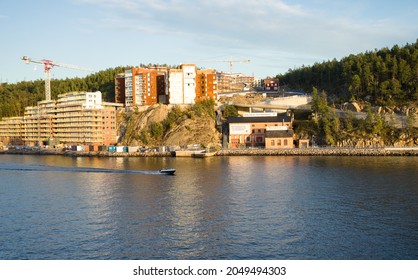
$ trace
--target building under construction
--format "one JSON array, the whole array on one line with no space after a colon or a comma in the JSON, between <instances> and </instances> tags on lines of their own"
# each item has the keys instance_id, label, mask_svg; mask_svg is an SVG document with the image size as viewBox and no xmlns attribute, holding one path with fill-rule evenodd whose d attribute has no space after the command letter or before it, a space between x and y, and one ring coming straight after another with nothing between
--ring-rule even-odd
<instances>
[{"instance_id":1,"label":"building under construction","mask_svg":"<svg viewBox=\"0 0 418 280\"><path fill-rule=\"evenodd\" d=\"M80 144L89 145L110 145L116 143L118 137L117 132L116 113L117 107L121 107L122 104L102 102L102 96L101 92L73 92L59 95L57 100L43 101L38 102L38 106L25 107L25 112L23 117L4 118L0 121L0 141L4 144L33 146L34 145L76 145Z\"/></svg>"},{"instance_id":2,"label":"building under construction","mask_svg":"<svg viewBox=\"0 0 418 280\"><path fill-rule=\"evenodd\" d=\"M249 89L254 87L255 85L255 80L254 76L248 76L238 73L232 73L218 72L217 75L218 83L218 87L219 93L239 91L249 90Z\"/></svg>"}]
</instances>

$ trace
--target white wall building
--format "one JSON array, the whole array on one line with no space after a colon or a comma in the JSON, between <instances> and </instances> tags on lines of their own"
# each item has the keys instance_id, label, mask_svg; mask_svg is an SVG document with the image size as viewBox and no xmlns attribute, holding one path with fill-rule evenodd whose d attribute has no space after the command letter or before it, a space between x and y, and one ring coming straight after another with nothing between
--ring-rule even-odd
<instances>
[{"instance_id":1,"label":"white wall building","mask_svg":"<svg viewBox=\"0 0 418 280\"><path fill-rule=\"evenodd\" d=\"M183 88L184 96L183 103L186 104L193 104L195 103L196 91L196 65L192 64L184 64L183 66L182 64L183 76Z\"/></svg>"},{"instance_id":2,"label":"white wall building","mask_svg":"<svg viewBox=\"0 0 418 280\"><path fill-rule=\"evenodd\" d=\"M178 69L170 69L169 72L169 103L172 104L183 104L183 71Z\"/></svg>"},{"instance_id":3,"label":"white wall building","mask_svg":"<svg viewBox=\"0 0 418 280\"><path fill-rule=\"evenodd\" d=\"M169 73L169 91L170 95L169 104L194 104L196 96L196 66L193 64L182 64L179 69L171 69Z\"/></svg>"},{"instance_id":4,"label":"white wall building","mask_svg":"<svg viewBox=\"0 0 418 280\"><path fill-rule=\"evenodd\" d=\"M132 85L133 79L132 74L132 70L126 70L125 73L125 105L129 107L130 106L132 106L133 102L133 89Z\"/></svg>"}]
</instances>

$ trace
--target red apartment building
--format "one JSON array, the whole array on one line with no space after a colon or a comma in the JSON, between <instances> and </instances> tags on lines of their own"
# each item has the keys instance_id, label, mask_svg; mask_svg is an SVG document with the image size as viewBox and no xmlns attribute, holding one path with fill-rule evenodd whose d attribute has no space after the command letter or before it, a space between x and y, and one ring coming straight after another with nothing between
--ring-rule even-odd
<instances>
[{"instance_id":1,"label":"red apartment building","mask_svg":"<svg viewBox=\"0 0 418 280\"><path fill-rule=\"evenodd\" d=\"M115 79L115 102L118 103L125 104L125 74L123 73L120 74L119 73Z\"/></svg>"},{"instance_id":2,"label":"red apartment building","mask_svg":"<svg viewBox=\"0 0 418 280\"><path fill-rule=\"evenodd\" d=\"M127 70L123 73L118 75L115 79L115 101L118 103L124 103L126 107L137 106L147 106L159 103L167 103L166 79L167 75L163 69L157 68L152 69L144 68L132 68Z\"/></svg>"},{"instance_id":3,"label":"red apartment building","mask_svg":"<svg viewBox=\"0 0 418 280\"><path fill-rule=\"evenodd\" d=\"M275 78L268 78L264 79L264 87L263 85L264 90L269 91L278 91L279 87L279 79Z\"/></svg>"},{"instance_id":4,"label":"red apartment building","mask_svg":"<svg viewBox=\"0 0 418 280\"><path fill-rule=\"evenodd\" d=\"M209 100L211 99L215 101L217 100L217 75L216 70L206 69L208 70L199 70L197 71L196 80L196 93L195 102L201 102L205 100Z\"/></svg>"}]
</instances>

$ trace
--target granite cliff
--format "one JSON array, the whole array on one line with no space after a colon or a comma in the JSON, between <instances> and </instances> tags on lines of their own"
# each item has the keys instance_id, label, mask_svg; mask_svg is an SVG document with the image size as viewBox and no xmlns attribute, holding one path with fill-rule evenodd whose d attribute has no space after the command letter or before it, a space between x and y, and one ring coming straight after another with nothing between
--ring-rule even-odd
<instances>
[{"instance_id":1,"label":"granite cliff","mask_svg":"<svg viewBox=\"0 0 418 280\"><path fill-rule=\"evenodd\" d=\"M157 146L184 146L192 144L199 144L203 147L219 147L221 136L215 127L215 115L213 107L213 103L209 102L211 104L200 103L189 106L168 105L158 104L150 107L143 111L134 110L129 112L122 112L118 114L118 121L120 125L120 136L119 143L123 145L156 147Z\"/></svg>"}]
</instances>

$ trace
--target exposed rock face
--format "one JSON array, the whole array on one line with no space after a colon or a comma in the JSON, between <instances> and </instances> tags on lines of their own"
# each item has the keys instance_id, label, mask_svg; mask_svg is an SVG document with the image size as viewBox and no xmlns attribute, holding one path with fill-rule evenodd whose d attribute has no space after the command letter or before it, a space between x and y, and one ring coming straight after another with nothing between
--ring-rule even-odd
<instances>
[{"instance_id":1,"label":"exposed rock face","mask_svg":"<svg viewBox=\"0 0 418 280\"><path fill-rule=\"evenodd\" d=\"M353 102L349 103L345 103L343 108L346 110L349 110L355 112L361 112L362 110L361 106L356 102Z\"/></svg>"},{"instance_id":2,"label":"exposed rock face","mask_svg":"<svg viewBox=\"0 0 418 280\"><path fill-rule=\"evenodd\" d=\"M186 119L181 123L177 126L169 131L166 135L164 139L164 145L171 146L182 146L190 144L201 144L205 146L215 146L219 145L220 134L215 128L215 120L214 120L207 116L202 116L202 117L191 119Z\"/></svg>"},{"instance_id":3,"label":"exposed rock face","mask_svg":"<svg viewBox=\"0 0 418 280\"><path fill-rule=\"evenodd\" d=\"M152 141L156 139L150 138L151 143L142 143L140 135L149 129L152 123L158 123L162 124L167 118L170 112L175 107L168 105L159 104L149 108L145 111L141 112L137 112L123 113L125 114L120 123L122 137L119 142L124 145L143 146L183 146L191 144L200 144L204 146L218 146L220 141L220 134L215 128L215 120L204 112L200 117L189 112L189 107L182 108L178 107L175 109L183 111L177 118L171 127L164 133L159 141Z\"/></svg>"},{"instance_id":4,"label":"exposed rock face","mask_svg":"<svg viewBox=\"0 0 418 280\"><path fill-rule=\"evenodd\" d=\"M343 140L343 141L337 143L338 148L339 147L350 147L359 148L378 147L382 147L386 146L383 140L379 137L374 137L366 139L362 138L357 138L353 137L353 138Z\"/></svg>"},{"instance_id":5,"label":"exposed rock face","mask_svg":"<svg viewBox=\"0 0 418 280\"><path fill-rule=\"evenodd\" d=\"M338 142L336 146L339 147L348 147L361 148L384 147L388 146L401 147L414 147L418 145L418 135L410 135L403 133L396 138L392 140L394 142L385 142L383 138L378 136L364 137L356 137L354 136L343 140Z\"/></svg>"},{"instance_id":6,"label":"exposed rock face","mask_svg":"<svg viewBox=\"0 0 418 280\"><path fill-rule=\"evenodd\" d=\"M168 106L159 104L149 108L145 111L140 112L136 111L132 112L124 113L118 116L119 127L121 137L118 142L125 145L134 145L134 146L142 144L138 142L138 134L142 129L147 129L152 122L161 122L167 117L169 110Z\"/></svg>"}]
</instances>

